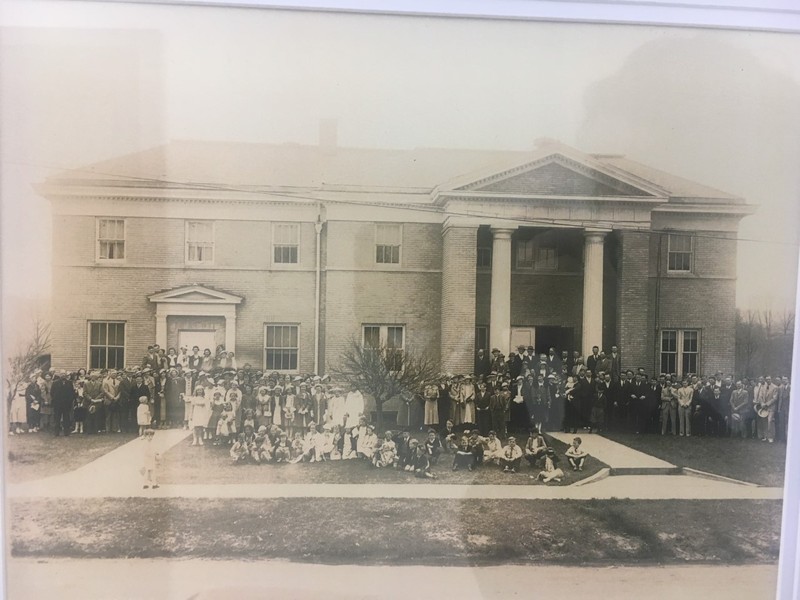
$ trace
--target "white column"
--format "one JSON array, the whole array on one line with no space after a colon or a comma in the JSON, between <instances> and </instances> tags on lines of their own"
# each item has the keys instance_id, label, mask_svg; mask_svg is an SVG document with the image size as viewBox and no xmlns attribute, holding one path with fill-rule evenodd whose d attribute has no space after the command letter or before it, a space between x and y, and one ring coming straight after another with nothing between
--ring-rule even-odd
<instances>
[{"instance_id":1,"label":"white column","mask_svg":"<svg viewBox=\"0 0 800 600\"><path fill-rule=\"evenodd\" d=\"M167 350L167 314L157 309L156 320L156 343L163 349Z\"/></svg>"},{"instance_id":2,"label":"white column","mask_svg":"<svg viewBox=\"0 0 800 600\"><path fill-rule=\"evenodd\" d=\"M514 229L493 229L492 265L491 278L490 331L490 344L492 348L498 348L503 353L508 355L510 339L511 308L510 304L511 294L511 239Z\"/></svg>"},{"instance_id":3,"label":"white column","mask_svg":"<svg viewBox=\"0 0 800 600\"><path fill-rule=\"evenodd\" d=\"M236 352L235 346L236 344L236 322L235 307L233 307L233 314L225 315L225 347L226 351L232 351Z\"/></svg>"},{"instance_id":4,"label":"white column","mask_svg":"<svg viewBox=\"0 0 800 600\"><path fill-rule=\"evenodd\" d=\"M584 235L584 277L583 300L582 339L583 357L591 356L591 348L596 345L602 348L603 320L603 248L606 232L585 230Z\"/></svg>"}]
</instances>

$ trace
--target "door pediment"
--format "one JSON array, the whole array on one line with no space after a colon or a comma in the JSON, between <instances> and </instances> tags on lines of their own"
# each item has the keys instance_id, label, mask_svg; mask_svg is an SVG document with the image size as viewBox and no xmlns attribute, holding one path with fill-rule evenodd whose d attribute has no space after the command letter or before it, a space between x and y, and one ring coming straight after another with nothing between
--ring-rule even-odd
<instances>
[{"instance_id":1,"label":"door pediment","mask_svg":"<svg viewBox=\"0 0 800 600\"><path fill-rule=\"evenodd\" d=\"M225 305L238 304L242 302L243 298L229 293L204 286L195 284L196 285L183 286L159 292L148 297L149 301L157 304L166 303L197 304L221 304Z\"/></svg>"}]
</instances>

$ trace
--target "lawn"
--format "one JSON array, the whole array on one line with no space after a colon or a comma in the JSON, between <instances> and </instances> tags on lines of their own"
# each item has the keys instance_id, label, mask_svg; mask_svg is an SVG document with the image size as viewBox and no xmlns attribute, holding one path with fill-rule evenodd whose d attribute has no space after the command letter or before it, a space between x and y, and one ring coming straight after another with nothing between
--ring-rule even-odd
<instances>
[{"instance_id":1,"label":"lawn","mask_svg":"<svg viewBox=\"0 0 800 600\"><path fill-rule=\"evenodd\" d=\"M638 435L626 433L604 432L603 436L681 467L687 467L765 486L782 487L784 482L785 452L787 447L780 443L769 444L758 440L700 436L683 437L652 435Z\"/></svg>"},{"instance_id":2,"label":"lawn","mask_svg":"<svg viewBox=\"0 0 800 600\"><path fill-rule=\"evenodd\" d=\"M7 456L5 475L8 482L15 483L56 475L74 470L93 461L123 444L135 438L136 434L72 435L65 437L55 437L51 434L40 432L5 437Z\"/></svg>"},{"instance_id":3,"label":"lawn","mask_svg":"<svg viewBox=\"0 0 800 600\"><path fill-rule=\"evenodd\" d=\"M487 464L471 472L466 470L451 471L452 455L443 455L438 464L433 470L438 478L432 480L416 478L412 474L387 468L378 469L361 460L332 461L312 464L231 465L227 447L210 446L192 447L189 440L180 443L164 454L159 482L166 484L212 483L217 484L240 483L348 483L476 484L546 485L529 477L538 474L539 469L530 468L525 460L517 474L503 473L497 465ZM588 458L582 472L573 472L563 457L567 445L546 435L548 444L554 447L561 458L566 475L561 483L551 482L548 486L569 485L594 474L606 465L592 457Z\"/></svg>"},{"instance_id":4,"label":"lawn","mask_svg":"<svg viewBox=\"0 0 800 600\"><path fill-rule=\"evenodd\" d=\"M11 555L18 557L120 558L189 557L254 560L271 559L325 563L448 565L549 564L577 565L710 563L715 564L772 563L778 559L781 501L574 501L370 499L75 499L49 499L41 500L10 500Z\"/></svg>"}]
</instances>

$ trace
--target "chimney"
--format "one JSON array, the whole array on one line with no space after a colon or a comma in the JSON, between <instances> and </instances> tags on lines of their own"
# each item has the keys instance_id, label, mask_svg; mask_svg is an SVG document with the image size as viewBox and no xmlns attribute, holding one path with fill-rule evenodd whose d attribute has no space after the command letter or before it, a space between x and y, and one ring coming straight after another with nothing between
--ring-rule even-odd
<instances>
[{"instance_id":1,"label":"chimney","mask_svg":"<svg viewBox=\"0 0 800 600\"><path fill-rule=\"evenodd\" d=\"M337 119L321 119L319 129L319 146L322 151L327 154L335 154L337 146L337 135L338 123Z\"/></svg>"}]
</instances>

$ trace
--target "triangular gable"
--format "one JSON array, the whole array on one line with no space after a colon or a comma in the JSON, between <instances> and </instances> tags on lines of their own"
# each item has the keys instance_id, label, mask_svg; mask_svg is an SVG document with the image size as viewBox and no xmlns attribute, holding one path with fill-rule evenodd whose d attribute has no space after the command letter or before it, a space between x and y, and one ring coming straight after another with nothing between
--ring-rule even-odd
<instances>
[{"instance_id":1,"label":"triangular gable","mask_svg":"<svg viewBox=\"0 0 800 600\"><path fill-rule=\"evenodd\" d=\"M171 289L154 294L149 297L150 302L157 303L185 303L208 304L238 304L242 302L242 297L200 285L191 285Z\"/></svg>"},{"instance_id":2,"label":"triangular gable","mask_svg":"<svg viewBox=\"0 0 800 600\"><path fill-rule=\"evenodd\" d=\"M545 158L516 167L472 182L456 189L463 191L528 195L599 197L653 197L654 193L585 164L559 154L554 154Z\"/></svg>"}]
</instances>

